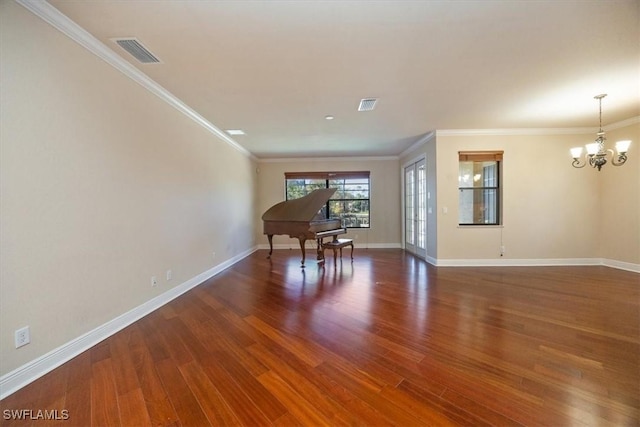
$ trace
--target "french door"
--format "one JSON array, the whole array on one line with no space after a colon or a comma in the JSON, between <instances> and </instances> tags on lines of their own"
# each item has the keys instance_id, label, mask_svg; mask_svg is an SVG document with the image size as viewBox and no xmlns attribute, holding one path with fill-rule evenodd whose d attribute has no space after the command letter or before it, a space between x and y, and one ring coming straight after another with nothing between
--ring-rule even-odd
<instances>
[{"instance_id":1,"label":"french door","mask_svg":"<svg viewBox=\"0 0 640 427\"><path fill-rule=\"evenodd\" d=\"M426 195L426 162L424 158L404 167L404 173L404 211L405 249L423 258L426 258L426 246L427 242L426 227L427 204Z\"/></svg>"}]
</instances>

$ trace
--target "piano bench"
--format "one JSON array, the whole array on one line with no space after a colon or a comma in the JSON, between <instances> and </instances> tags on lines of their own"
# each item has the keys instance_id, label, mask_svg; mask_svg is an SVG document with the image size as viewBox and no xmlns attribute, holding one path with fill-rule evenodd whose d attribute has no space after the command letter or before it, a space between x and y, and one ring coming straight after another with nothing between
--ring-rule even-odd
<instances>
[{"instance_id":1,"label":"piano bench","mask_svg":"<svg viewBox=\"0 0 640 427\"><path fill-rule=\"evenodd\" d=\"M354 247L352 239L336 239L322 244L323 253L325 249L332 249L334 257L334 265L337 265L337 251L340 250L340 258L342 258L342 248L346 246L351 246L351 260L353 260L353 253Z\"/></svg>"}]
</instances>

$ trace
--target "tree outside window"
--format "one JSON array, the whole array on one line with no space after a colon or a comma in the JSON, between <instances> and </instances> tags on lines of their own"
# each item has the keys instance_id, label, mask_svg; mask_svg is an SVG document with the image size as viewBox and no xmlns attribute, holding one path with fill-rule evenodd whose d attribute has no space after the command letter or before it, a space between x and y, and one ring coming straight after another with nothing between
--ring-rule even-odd
<instances>
[{"instance_id":1,"label":"tree outside window","mask_svg":"<svg viewBox=\"0 0 640 427\"><path fill-rule=\"evenodd\" d=\"M285 173L286 200L299 198L319 188L335 188L336 192L319 213L327 219L340 219L344 228L370 228L370 172L366 172L307 172Z\"/></svg>"}]
</instances>

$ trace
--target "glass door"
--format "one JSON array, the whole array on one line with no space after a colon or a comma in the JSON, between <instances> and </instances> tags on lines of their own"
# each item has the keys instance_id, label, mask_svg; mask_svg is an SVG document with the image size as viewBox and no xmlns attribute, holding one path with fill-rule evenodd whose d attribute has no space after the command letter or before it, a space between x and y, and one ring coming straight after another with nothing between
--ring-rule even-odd
<instances>
[{"instance_id":1,"label":"glass door","mask_svg":"<svg viewBox=\"0 0 640 427\"><path fill-rule=\"evenodd\" d=\"M405 167L404 172L404 202L405 210L404 214L405 234L405 249L423 258L426 258L426 215L427 211L426 194L426 162L424 158Z\"/></svg>"}]
</instances>

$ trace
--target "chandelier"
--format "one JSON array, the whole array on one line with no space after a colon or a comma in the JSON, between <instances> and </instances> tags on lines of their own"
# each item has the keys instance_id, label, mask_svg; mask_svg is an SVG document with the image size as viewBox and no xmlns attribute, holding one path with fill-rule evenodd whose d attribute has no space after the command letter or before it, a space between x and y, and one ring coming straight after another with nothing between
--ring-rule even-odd
<instances>
[{"instance_id":1,"label":"chandelier","mask_svg":"<svg viewBox=\"0 0 640 427\"><path fill-rule=\"evenodd\" d=\"M588 164L599 171L607 162L607 156L610 155L611 163L615 166L621 166L626 162L627 158L626 154L631 143L631 140L622 140L617 142L615 146L617 152L617 156L612 149L605 149L604 143L606 139L605 134L602 128L602 99L608 94L601 94L594 97L594 99L598 99L600 108L599 110L600 120L599 130L595 142L586 145L586 156L584 160L581 160L583 147L577 147L570 149L573 160L572 165L576 168L581 168Z\"/></svg>"}]
</instances>

